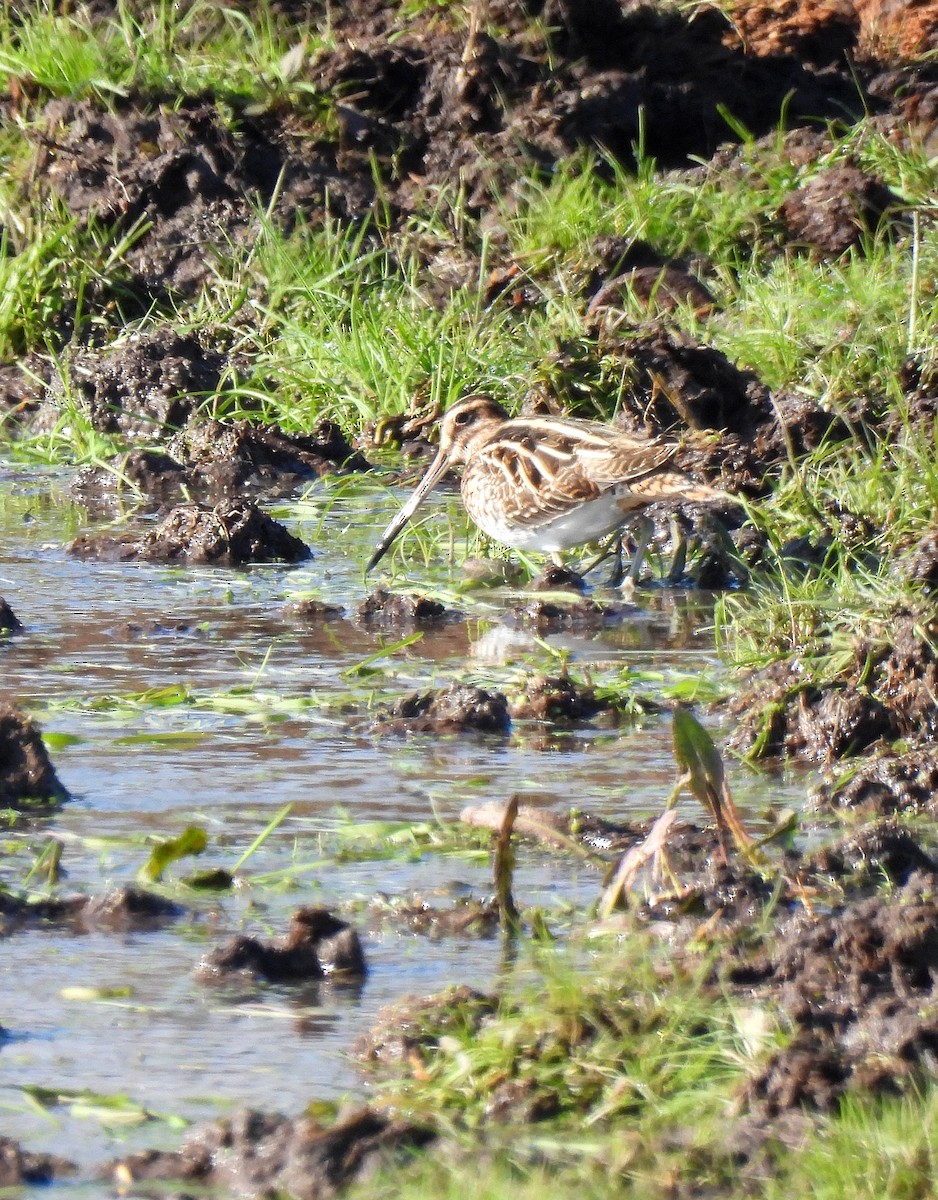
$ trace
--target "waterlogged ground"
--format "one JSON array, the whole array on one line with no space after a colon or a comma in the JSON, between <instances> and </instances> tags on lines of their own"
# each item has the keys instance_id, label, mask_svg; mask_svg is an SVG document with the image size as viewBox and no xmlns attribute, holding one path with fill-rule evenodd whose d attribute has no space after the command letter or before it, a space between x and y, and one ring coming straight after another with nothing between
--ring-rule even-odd
<instances>
[{"instance_id":1,"label":"waterlogged ground","mask_svg":"<svg viewBox=\"0 0 938 1200\"><path fill-rule=\"evenodd\" d=\"M360 664L405 635L367 629L353 617L367 590L360 567L393 498L365 483L327 504L328 484L317 484L300 503L275 510L315 551L302 566L224 570L78 562L64 551L68 540L89 524L86 512L69 497L69 474L8 467L0 476L0 590L27 628L1 646L3 690L39 718L60 778L74 798L58 813L7 832L3 883L18 888L49 838L62 843L60 893L91 892L133 882L155 839L175 837L189 824L204 828L210 844L196 866L232 868L287 804L290 812L238 872L243 885L219 895L169 889L191 914L157 931L130 934L29 929L4 941L3 1130L33 1150L48 1150L88 1166L135 1145L173 1145L181 1136L174 1118L210 1118L242 1104L297 1114L309 1101L367 1093L348 1051L382 1005L406 993L431 993L455 982L487 987L506 967L499 939L413 935L390 913L395 903L419 897L444 907L492 892L486 833L452 834L464 805L506 800L513 792L559 813L576 806L611 819L647 818L663 803L675 776L667 714L615 730L582 729L545 742L542 730L517 728L509 740L386 737L371 732L369 705L468 675L494 684L557 666L550 651L567 650L572 672L632 669L644 694L720 673L709 630L712 604L704 594L652 589L639 594L636 611L597 635L535 637L501 623L506 597L466 598L472 615L366 666ZM202 954L240 930L267 937L284 933L290 913L305 903L327 907L349 918L363 934L369 974L363 985L219 989L201 985L192 974ZM598 895L601 874L594 866L529 846L520 850L515 889L519 901L540 907L560 929L578 921ZM732 774L738 802L757 823L766 805L786 802L778 781L740 770ZM309 625L289 614L289 601L309 593L344 609L346 616ZM99 1094L76 1104L40 1105L28 1088ZM387 841L371 823L410 823ZM170 870L167 884L194 870L191 859ZM127 1097L108 1112L103 1097Z\"/></svg>"}]
</instances>

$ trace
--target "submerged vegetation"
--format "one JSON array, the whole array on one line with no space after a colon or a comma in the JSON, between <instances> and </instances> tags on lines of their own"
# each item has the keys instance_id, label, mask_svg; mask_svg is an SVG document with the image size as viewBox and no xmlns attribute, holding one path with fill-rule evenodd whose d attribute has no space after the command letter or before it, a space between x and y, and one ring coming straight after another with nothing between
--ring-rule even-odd
<instances>
[{"instance_id":1,"label":"submerged vegetation","mask_svg":"<svg viewBox=\"0 0 938 1200\"><path fill-rule=\"evenodd\" d=\"M302 747L317 736L340 763L328 828L302 793L249 808L268 783L262 769L225 785L247 797L235 831L191 799L177 830L68 840L42 824L66 794L4 748L1 930L139 931L184 916L179 936L204 949L221 903L273 934L265 905L295 892L308 921L334 871L344 917L425 937L499 938L491 990L458 989L393 1008L360 1045L373 1095L347 1168L312 1166L301 1155L355 1121L320 1126L314 1084L300 1135L257 1119L258 1138L278 1138L272 1186L289 1195L543 1195L909 1197L936 1189L935 846L938 535L938 263L931 34L867 24L862 13L839 25L796 4L807 29L749 3L600 5L602 34L578 4L519 6L463 0L377 4L42 2L0 12L0 445L4 468L31 487L2 494L9 527L47 518L67 470L75 485L55 530L83 560L83 525L153 529L153 518L210 508L220 528L254 496L333 564L296 587L284 567L234 676L145 680L143 667L86 685L73 665L20 702L47 724L49 750L161 751L195 755L256 739ZM470 527L456 500L444 501L397 542L386 563L397 592L365 594L364 567L378 517L396 502L373 462L408 484L442 411L467 392L489 392L510 409L614 420L630 433L680 438L679 465L729 494L717 516L659 513L648 586L629 596L544 573L538 556L510 556ZM675 766L656 777L656 821L618 822L583 812L571 755L622 743L671 712ZM358 821L354 811L356 756L384 741L404 763L416 744L439 755L421 799L466 802L464 819ZM715 590L715 609L674 606L674 645L712 621L718 653L666 667L632 617L675 589ZM811 804L752 815L730 790L731 752L756 771L802 758ZM23 1085L23 1104L100 1109L136 1125L167 1109L100 1089ZM398 867L431 861L470 866L496 898L407 896ZM163 1164L163 1176L229 1189L212 1137L227 1146L236 1177L239 1132L216 1128ZM188 624L108 627L152 671L161 637L225 642L195 593ZM311 1028L324 1017L320 994L357 997L366 970L358 959L353 985L323 957L295 1010ZM246 945L266 962L297 949L236 937L232 1008L296 981L236 974ZM525 896L529 867L560 876L572 861L592 873L572 901ZM250 575L213 566L200 592L233 608L254 603ZM105 905L67 893L70 853L98 856ZM684 704L716 704L729 749L721 752ZM105 983L60 998L131 1007L130 993ZM600 632L620 656L583 663L577 639ZM621 796L638 770L624 748L604 788ZM355 1180L357 1168L390 1145L399 1152L375 1179ZM336 562L358 599L350 612L329 591ZM556 787L517 764L555 754ZM101 556L123 571L136 543L116 538ZM688 792L704 807L683 823L671 809ZM11 612L0 633L4 653L23 629ZM129 1152L116 1173L122 1187L142 1168ZM476 749L456 769L452 747L465 735ZM199 563L245 562L231 547ZM165 579L187 559L170 543ZM482 777L501 804L476 803ZM31 1159L12 1184L43 1177Z\"/></svg>"}]
</instances>

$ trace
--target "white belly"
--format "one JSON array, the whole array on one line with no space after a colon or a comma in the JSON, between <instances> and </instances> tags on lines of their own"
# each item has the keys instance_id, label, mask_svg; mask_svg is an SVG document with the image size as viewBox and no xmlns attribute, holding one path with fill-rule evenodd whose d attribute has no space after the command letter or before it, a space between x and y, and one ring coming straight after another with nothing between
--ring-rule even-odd
<instances>
[{"instance_id":1,"label":"white belly","mask_svg":"<svg viewBox=\"0 0 938 1200\"><path fill-rule=\"evenodd\" d=\"M498 521L487 514L476 518L476 522L490 537L515 549L549 552L564 550L604 537L620 528L628 521L631 514L623 510L621 498L617 498L613 491L570 510L539 525L518 526Z\"/></svg>"}]
</instances>

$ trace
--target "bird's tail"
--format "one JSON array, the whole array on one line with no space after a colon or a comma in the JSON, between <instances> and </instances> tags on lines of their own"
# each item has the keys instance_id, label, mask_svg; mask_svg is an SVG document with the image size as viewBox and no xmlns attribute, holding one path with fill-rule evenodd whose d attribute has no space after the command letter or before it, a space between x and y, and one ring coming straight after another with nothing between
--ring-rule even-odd
<instances>
[{"instance_id":1,"label":"bird's tail","mask_svg":"<svg viewBox=\"0 0 938 1200\"><path fill-rule=\"evenodd\" d=\"M663 470L640 480L630 481L629 490L642 498L645 503L661 500L680 500L702 502L726 500L730 498L728 494L708 484L699 483L677 470Z\"/></svg>"}]
</instances>

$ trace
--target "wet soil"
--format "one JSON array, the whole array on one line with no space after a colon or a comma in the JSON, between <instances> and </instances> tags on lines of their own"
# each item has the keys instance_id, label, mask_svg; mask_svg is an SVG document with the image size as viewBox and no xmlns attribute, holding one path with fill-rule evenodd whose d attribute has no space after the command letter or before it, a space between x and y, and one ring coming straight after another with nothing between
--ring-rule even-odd
<instances>
[{"instance_id":1,"label":"wet soil","mask_svg":"<svg viewBox=\"0 0 938 1200\"><path fill-rule=\"evenodd\" d=\"M30 1153L10 1138L0 1137L0 1188L16 1188L29 1184L47 1185L75 1173L76 1165L54 1155Z\"/></svg>"},{"instance_id":2,"label":"wet soil","mask_svg":"<svg viewBox=\"0 0 938 1200\"><path fill-rule=\"evenodd\" d=\"M21 810L60 804L68 798L68 793L57 776L37 725L14 704L4 700L0 705L0 806Z\"/></svg>"},{"instance_id":3,"label":"wet soil","mask_svg":"<svg viewBox=\"0 0 938 1200\"><path fill-rule=\"evenodd\" d=\"M328 475L371 469L367 460L349 444L336 424L323 420L312 435L287 434L277 427L241 421L196 420L172 435L164 450L134 449L109 461L105 467L84 468L77 476L73 486L75 493L93 512L121 497L122 493L135 493L161 504L188 494L214 503L224 498L291 495L305 482Z\"/></svg>"},{"instance_id":4,"label":"wet soil","mask_svg":"<svg viewBox=\"0 0 938 1200\"><path fill-rule=\"evenodd\" d=\"M127 1187L158 1181L224 1189L225 1194L241 1197L280 1194L303 1200L327 1200L342 1193L356 1180L373 1174L380 1164L391 1166L433 1139L429 1131L402 1120L395 1120L370 1109L362 1108L341 1114L332 1125L324 1125L311 1117L289 1118L279 1114L243 1109L224 1121L201 1126L189 1134L178 1152L149 1151L117 1160L109 1166L108 1177L123 1192Z\"/></svg>"},{"instance_id":5,"label":"wet soil","mask_svg":"<svg viewBox=\"0 0 938 1200\"><path fill-rule=\"evenodd\" d=\"M936 879L933 863L930 872L912 874L906 884L889 897L877 896L851 903L829 916L795 922L763 963L739 969L734 982L758 987L772 996L794 1033L791 1041L772 1059L751 1086L750 1098L771 1113L805 1104L828 1109L849 1089L897 1094L934 1073L938 1043L934 992L938 945L934 891Z\"/></svg>"},{"instance_id":6,"label":"wet soil","mask_svg":"<svg viewBox=\"0 0 938 1200\"><path fill-rule=\"evenodd\" d=\"M364 599L356 610L356 620L368 629L373 627L404 630L431 627L464 619L464 614L448 609L439 601L418 594L402 595L380 588Z\"/></svg>"},{"instance_id":7,"label":"wet soil","mask_svg":"<svg viewBox=\"0 0 938 1200\"><path fill-rule=\"evenodd\" d=\"M933 698L938 680L938 653L935 648L938 636L931 613L898 612L890 623L854 640L844 666L831 678L814 680L806 660L781 661L751 673L728 708L737 723L731 742L738 750L758 756L799 756L828 762L862 753L876 745L904 739L913 744L933 742L938 724Z\"/></svg>"},{"instance_id":8,"label":"wet soil","mask_svg":"<svg viewBox=\"0 0 938 1200\"><path fill-rule=\"evenodd\" d=\"M292 915L288 933L278 941L266 944L253 937L241 936L204 956L196 972L202 982L225 982L235 978L243 980L263 980L276 983L293 982L330 977L363 977L366 973L365 957L358 934L350 925L323 909L303 908Z\"/></svg>"},{"instance_id":9,"label":"wet soil","mask_svg":"<svg viewBox=\"0 0 938 1200\"><path fill-rule=\"evenodd\" d=\"M24 930L58 928L77 934L96 932L125 934L155 931L187 915L187 910L181 905L155 893L129 886L111 890L95 895L75 895L45 899L24 899L6 892L0 893L0 937Z\"/></svg>"},{"instance_id":10,"label":"wet soil","mask_svg":"<svg viewBox=\"0 0 938 1200\"><path fill-rule=\"evenodd\" d=\"M309 547L281 524L268 516L253 502L237 504L221 504L210 510L194 505L181 505L172 509L157 526L139 538L84 534L73 540L68 547L68 552L81 559L112 561L141 560L151 562L206 564L221 566L235 566L249 563L300 562L312 556Z\"/></svg>"},{"instance_id":11,"label":"wet soil","mask_svg":"<svg viewBox=\"0 0 938 1200\"><path fill-rule=\"evenodd\" d=\"M502 694L465 684L456 684L445 688L409 695L395 702L386 710L378 713L374 722L374 731L383 734L440 734L445 735L470 733L505 736L510 732L510 721L507 698Z\"/></svg>"}]
</instances>

